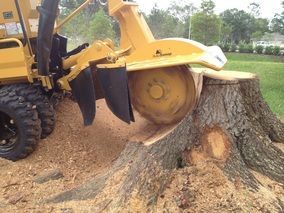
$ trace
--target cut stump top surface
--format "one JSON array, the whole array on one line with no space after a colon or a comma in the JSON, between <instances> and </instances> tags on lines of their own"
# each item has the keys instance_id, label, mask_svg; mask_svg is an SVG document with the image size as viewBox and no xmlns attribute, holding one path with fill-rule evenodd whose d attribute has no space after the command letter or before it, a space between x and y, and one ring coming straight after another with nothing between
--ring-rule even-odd
<instances>
[{"instance_id":1,"label":"cut stump top surface","mask_svg":"<svg viewBox=\"0 0 284 213\"><path fill-rule=\"evenodd\" d=\"M257 75L252 73L236 71L231 71L227 70L217 71L211 69L205 68L193 68L193 71L198 73L202 73L204 76L215 79L229 81L243 80L256 79L257 77Z\"/></svg>"}]
</instances>

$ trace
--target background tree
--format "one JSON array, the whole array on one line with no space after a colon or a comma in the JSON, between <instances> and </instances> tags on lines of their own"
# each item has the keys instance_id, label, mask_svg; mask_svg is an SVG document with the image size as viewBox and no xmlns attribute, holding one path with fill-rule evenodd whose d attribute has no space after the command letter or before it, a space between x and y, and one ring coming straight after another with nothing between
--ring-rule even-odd
<instances>
[{"instance_id":1,"label":"background tree","mask_svg":"<svg viewBox=\"0 0 284 213\"><path fill-rule=\"evenodd\" d=\"M158 39L172 37L183 37L185 33L185 27L183 22L178 18L172 15L168 10L165 10L159 9L156 4L155 6L151 11L151 12L146 18L147 21L156 39L157 38Z\"/></svg>"},{"instance_id":2,"label":"background tree","mask_svg":"<svg viewBox=\"0 0 284 213\"><path fill-rule=\"evenodd\" d=\"M167 10L171 15L179 19L181 25L184 25L180 27L184 28L183 29L183 33L184 32L182 37L187 38L189 38L189 28L191 24L191 16L192 16L194 12L196 12L197 9L189 0L181 2L176 0L173 0L170 5L170 6Z\"/></svg>"},{"instance_id":3,"label":"background tree","mask_svg":"<svg viewBox=\"0 0 284 213\"><path fill-rule=\"evenodd\" d=\"M232 26L231 26L227 24L221 19L221 36L220 43L231 43L232 41L232 33L233 29Z\"/></svg>"},{"instance_id":4,"label":"background tree","mask_svg":"<svg viewBox=\"0 0 284 213\"><path fill-rule=\"evenodd\" d=\"M215 6L214 2L210 0L203 0L201 6L201 11L192 16L192 39L193 39L202 43L206 45L211 45L216 44L220 40L221 30L221 22L220 18L216 15L214 14L214 10Z\"/></svg>"},{"instance_id":5,"label":"background tree","mask_svg":"<svg viewBox=\"0 0 284 213\"><path fill-rule=\"evenodd\" d=\"M221 28L226 28L231 27L231 31L229 37L231 38L231 42L237 44L241 41L243 41L250 42L254 28L255 20L253 16L252 16L248 13L242 10L239 10L235 8L233 9L226 10L220 15L223 22L223 27Z\"/></svg>"},{"instance_id":6,"label":"background tree","mask_svg":"<svg viewBox=\"0 0 284 213\"><path fill-rule=\"evenodd\" d=\"M190 22L192 27L191 32L191 38L207 45L215 44L219 42L237 44L241 41L250 42L252 39L257 40L261 39L269 29L269 20L259 17L261 6L256 3L249 4L249 13L242 10L234 9L226 10L218 16L214 13L215 5L214 1L210 0L203 0L201 4L199 12L189 0L181 1L173 0L167 9L161 9L156 4L149 14L144 14L149 25L153 32L154 36L158 39L172 37L180 37L189 38L189 30ZM72 39L73 46L81 44L83 42L91 42L97 38L104 38L109 37L118 42L120 35L120 30L117 22L112 18L107 15L107 7L101 7L98 3L90 5L64 27L61 32ZM63 18L78 7L85 0L61 0L61 14L60 18ZM271 28L273 32L279 32L284 34L284 10L282 14L276 14L271 24Z\"/></svg>"},{"instance_id":7,"label":"background tree","mask_svg":"<svg viewBox=\"0 0 284 213\"><path fill-rule=\"evenodd\" d=\"M264 36L266 32L269 32L269 20L264 18L258 18L254 20L253 31L252 36L251 34L252 39L257 40L261 39Z\"/></svg>"},{"instance_id":8,"label":"background tree","mask_svg":"<svg viewBox=\"0 0 284 213\"><path fill-rule=\"evenodd\" d=\"M280 13L275 14L275 15L271 23L271 27L273 32L277 32L282 34L283 36L284 34L284 10L283 11L280 15ZM282 1L282 5L283 9L284 9L284 1Z\"/></svg>"},{"instance_id":9,"label":"background tree","mask_svg":"<svg viewBox=\"0 0 284 213\"><path fill-rule=\"evenodd\" d=\"M60 3L60 16L63 17L67 16L71 12L77 8L83 3L84 3L84 0L61 0Z\"/></svg>"},{"instance_id":10,"label":"background tree","mask_svg":"<svg viewBox=\"0 0 284 213\"><path fill-rule=\"evenodd\" d=\"M248 7L249 10L251 15L255 17L259 17L261 8L260 6L261 5L255 2L252 3L250 3L250 5Z\"/></svg>"},{"instance_id":11,"label":"background tree","mask_svg":"<svg viewBox=\"0 0 284 213\"><path fill-rule=\"evenodd\" d=\"M97 12L96 12L91 22L90 23L90 27L88 31L87 32L86 36L90 41L97 40L103 40L107 38L115 39L115 32L113 27L113 23L109 16L107 15L103 9L101 9Z\"/></svg>"},{"instance_id":12,"label":"background tree","mask_svg":"<svg viewBox=\"0 0 284 213\"><path fill-rule=\"evenodd\" d=\"M208 15L212 15L214 12L215 7L216 7L215 3L211 0L203 0L201 4L201 10L204 14Z\"/></svg>"},{"instance_id":13,"label":"background tree","mask_svg":"<svg viewBox=\"0 0 284 213\"><path fill-rule=\"evenodd\" d=\"M96 39L101 39L110 38L117 42L119 35L119 29L115 31L116 22L112 18L107 15L107 7L103 7L97 3L95 3L88 6L75 17L66 24L65 24L60 33L70 38L71 42L70 41L69 50L85 42L92 43ZM60 5L60 20L67 16L84 2L84 0L61 0Z\"/></svg>"},{"instance_id":14,"label":"background tree","mask_svg":"<svg viewBox=\"0 0 284 213\"><path fill-rule=\"evenodd\" d=\"M179 19L182 23L188 22L189 17L198 9L188 0L185 0L181 2L177 0L173 0L170 5L168 9L167 10L171 15Z\"/></svg>"}]
</instances>

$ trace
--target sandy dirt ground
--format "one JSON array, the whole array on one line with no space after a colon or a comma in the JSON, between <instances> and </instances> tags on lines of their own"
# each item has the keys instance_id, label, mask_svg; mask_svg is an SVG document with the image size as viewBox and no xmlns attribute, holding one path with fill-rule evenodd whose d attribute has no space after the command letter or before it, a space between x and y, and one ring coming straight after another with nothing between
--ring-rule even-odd
<instances>
[{"instance_id":1,"label":"sandy dirt ground","mask_svg":"<svg viewBox=\"0 0 284 213\"><path fill-rule=\"evenodd\" d=\"M257 193L250 191L238 181L234 182L229 181L222 171L216 165L211 162L205 162L175 172L173 181L164 194L160 198L158 202L158 209L162 209L165 212L208 212L212 213L227 212L241 212L254 213L284 212L284 189L283 185L270 180L267 178L255 173L255 175L262 185Z\"/></svg>"},{"instance_id":2,"label":"sandy dirt ground","mask_svg":"<svg viewBox=\"0 0 284 213\"><path fill-rule=\"evenodd\" d=\"M60 212L64 213L75 212L95 212L92 208L92 200L82 201L76 201L60 204L44 204L44 200L64 191L75 187L107 170L118 157L129 139L139 136L142 130L151 134L148 129L153 127L143 119L130 126L120 121L108 110L103 101L98 102L95 124L89 127L84 127L80 112L76 104L71 101L67 100L58 106L57 113L57 126L53 134L47 139L41 141L36 151L29 158L16 162L11 162L0 159L0 212ZM159 212L281 212L284 208L284 190L283 186L257 174L255 174L264 185L257 194L247 190L239 183L231 183L214 164L208 162L202 164L175 171L172 183L158 201L158 208L152 211ZM35 183L36 179L46 172L56 169L61 171L64 177L41 184ZM141 208L141 212L147 211Z\"/></svg>"}]
</instances>

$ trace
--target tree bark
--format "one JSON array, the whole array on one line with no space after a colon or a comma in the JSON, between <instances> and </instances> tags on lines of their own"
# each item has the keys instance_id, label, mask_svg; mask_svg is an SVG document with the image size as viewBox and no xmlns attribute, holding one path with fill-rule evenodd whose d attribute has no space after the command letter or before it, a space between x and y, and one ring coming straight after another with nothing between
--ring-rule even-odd
<instances>
[{"instance_id":1,"label":"tree bark","mask_svg":"<svg viewBox=\"0 0 284 213\"><path fill-rule=\"evenodd\" d=\"M240 180L252 190L257 191L260 184L249 170L251 169L256 171L284 184L284 153L274 145L274 142L284 142L284 126L271 111L261 95L258 79L254 79L239 81L224 81L204 78L203 89L198 106L193 114L189 115L176 127L155 127L155 131L147 138L139 137L130 141L120 156L106 173L101 174L79 187L51 198L46 202L62 202L72 200L94 199L95 208L113 210L139 208L145 208L156 204L157 198L161 195L172 179L171 173L174 170L206 160L214 161L232 181Z\"/></svg>"}]
</instances>

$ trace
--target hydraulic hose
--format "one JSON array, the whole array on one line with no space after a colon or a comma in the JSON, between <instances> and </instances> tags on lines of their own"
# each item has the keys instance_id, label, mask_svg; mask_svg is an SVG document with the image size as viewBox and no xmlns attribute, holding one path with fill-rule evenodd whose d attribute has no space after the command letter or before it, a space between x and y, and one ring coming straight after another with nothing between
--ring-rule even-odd
<instances>
[{"instance_id":1,"label":"hydraulic hose","mask_svg":"<svg viewBox=\"0 0 284 213\"><path fill-rule=\"evenodd\" d=\"M52 46L54 27L56 19L58 12L58 8L60 0L44 0L41 7L39 9L40 16L39 23L38 31L37 52L37 58L39 74L43 76L48 76L49 74L49 67L50 57Z\"/></svg>"}]
</instances>

